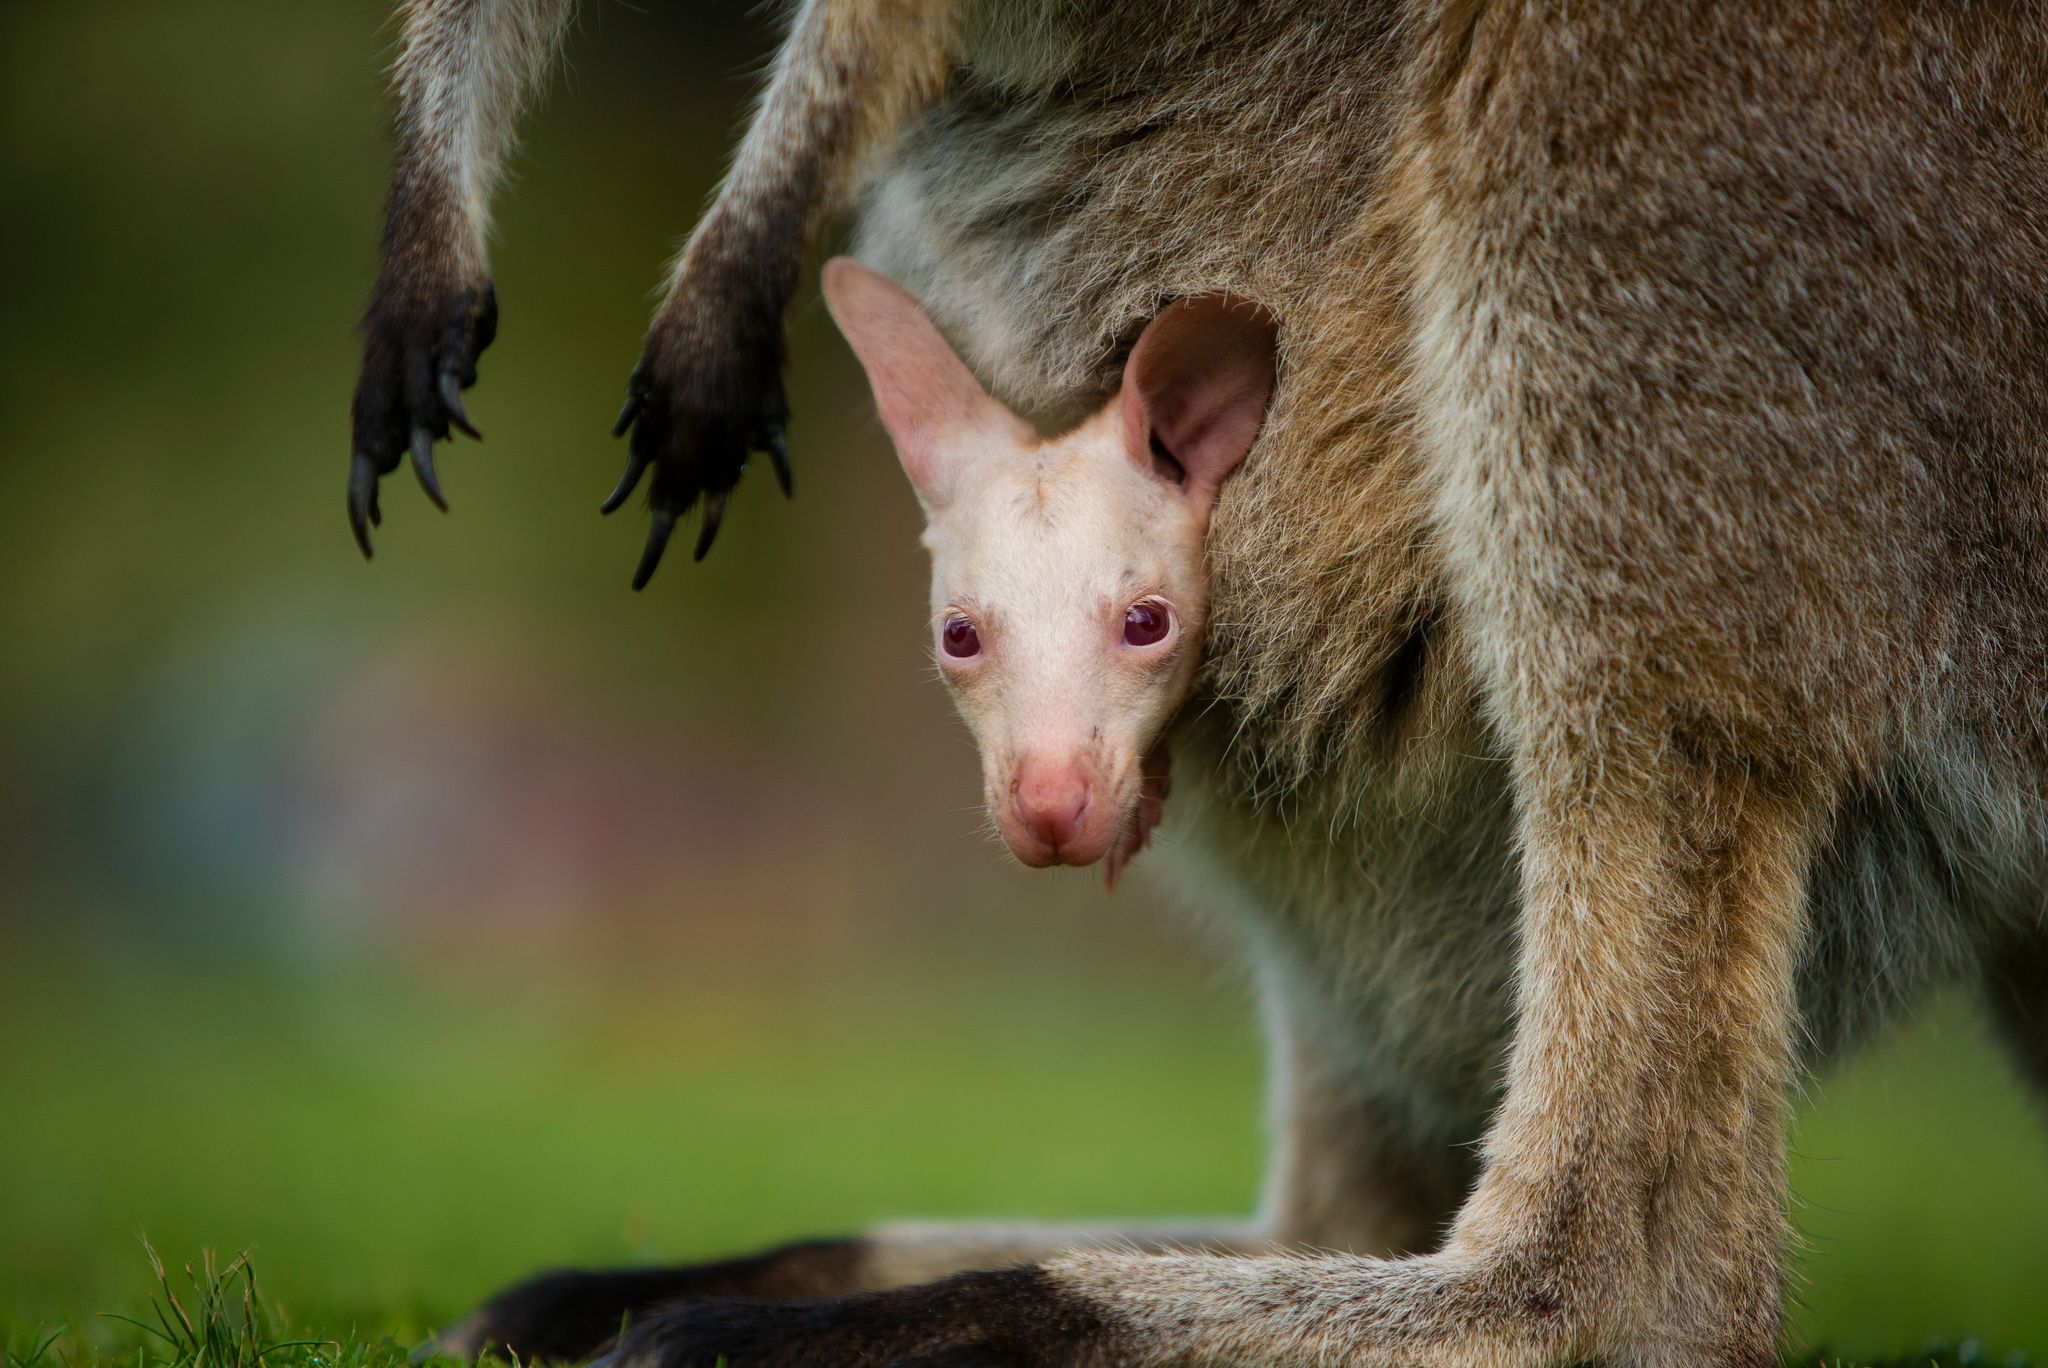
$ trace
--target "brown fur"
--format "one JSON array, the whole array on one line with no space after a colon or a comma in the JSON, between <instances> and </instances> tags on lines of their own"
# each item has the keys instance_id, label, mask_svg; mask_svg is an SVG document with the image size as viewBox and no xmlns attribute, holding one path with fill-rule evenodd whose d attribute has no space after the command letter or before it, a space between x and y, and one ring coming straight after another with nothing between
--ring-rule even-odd
<instances>
[{"instance_id":1,"label":"brown fur","mask_svg":"<svg viewBox=\"0 0 2048 1368\"><path fill-rule=\"evenodd\" d=\"M1229 289L1282 319L1282 382L1260 442L1221 500L1210 537L1214 595L1203 695L1181 725L1178 777L1202 781L1188 887L1244 937L1277 1036L1279 1161L1257 1232L1212 1253L1093 1247L1048 1257L1045 1232L991 1241L902 1233L851 1285L1027 1258L1033 1271L772 1308L697 1302L653 1318L618 1353L671 1368L729 1346L734 1364L1007 1353L1071 1363L1764 1363L1778 1336L1785 1090L1941 981L1982 982L2024 1066L2041 1083L2048 738L2048 13L2033 3L1564 4L1562 0L1130 6L992 0L963 7L944 87L874 167L864 200L862 254L919 294L1000 395L1051 416L1092 406L1138 326L1167 299ZM828 200L796 95L771 98L753 168L811 224ZM920 105L932 68L911 63L864 91L875 121L826 156L847 175ZM759 235L718 211L794 275L806 234ZM736 282L717 272L677 287L703 304Z\"/></svg>"}]
</instances>

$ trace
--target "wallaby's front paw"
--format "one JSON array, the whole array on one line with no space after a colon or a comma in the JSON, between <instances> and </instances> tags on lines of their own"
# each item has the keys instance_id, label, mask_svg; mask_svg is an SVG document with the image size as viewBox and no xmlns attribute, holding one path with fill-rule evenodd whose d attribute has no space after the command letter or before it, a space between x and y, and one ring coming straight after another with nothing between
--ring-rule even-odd
<instances>
[{"instance_id":1,"label":"wallaby's front paw","mask_svg":"<svg viewBox=\"0 0 2048 1368\"><path fill-rule=\"evenodd\" d=\"M837 1298L795 1302L709 1301L682 1304L654 1314L629 1329L614 1351L592 1368L815 1368L942 1368L1090 1368L1120 1361L1096 1316L1086 1306L1066 1296L1038 1269L1027 1267L965 1274L923 1286Z\"/></svg>"},{"instance_id":2,"label":"wallaby's front paw","mask_svg":"<svg viewBox=\"0 0 2048 1368\"><path fill-rule=\"evenodd\" d=\"M396 470L404 454L409 452L416 475L429 498L444 511L448 508L433 463L433 445L455 429L480 438L464 408L460 392L476 382L478 357L495 337L498 314L494 290L487 281L424 301L412 292L379 288L364 323L364 359L352 406L353 447L348 486L348 512L352 532L367 559L372 553L369 529L380 524L379 480Z\"/></svg>"},{"instance_id":3,"label":"wallaby's front paw","mask_svg":"<svg viewBox=\"0 0 2048 1368\"><path fill-rule=\"evenodd\" d=\"M614 427L615 437L631 432L629 457L623 476L601 508L606 514L620 508L651 467L650 499L653 523L632 584L642 589L656 570L679 516L702 497L705 509L693 556L701 561L716 536L728 498L755 450L767 453L785 497L793 491L785 436L788 408L781 377L783 358L780 309L761 310L741 337L722 345L706 345L700 335L658 324L630 381L628 397Z\"/></svg>"}]
</instances>

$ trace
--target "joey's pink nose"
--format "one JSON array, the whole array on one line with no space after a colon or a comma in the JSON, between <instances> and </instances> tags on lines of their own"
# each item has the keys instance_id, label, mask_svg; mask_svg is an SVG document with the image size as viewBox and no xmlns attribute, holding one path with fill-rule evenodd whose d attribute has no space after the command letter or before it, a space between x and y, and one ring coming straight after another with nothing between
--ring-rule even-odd
<instances>
[{"instance_id":1,"label":"joey's pink nose","mask_svg":"<svg viewBox=\"0 0 2048 1368\"><path fill-rule=\"evenodd\" d=\"M1078 768L1070 766L1035 765L1028 763L1020 769L1015 790L1015 806L1018 819L1038 840L1055 849L1073 842L1080 832L1092 795L1086 777Z\"/></svg>"}]
</instances>

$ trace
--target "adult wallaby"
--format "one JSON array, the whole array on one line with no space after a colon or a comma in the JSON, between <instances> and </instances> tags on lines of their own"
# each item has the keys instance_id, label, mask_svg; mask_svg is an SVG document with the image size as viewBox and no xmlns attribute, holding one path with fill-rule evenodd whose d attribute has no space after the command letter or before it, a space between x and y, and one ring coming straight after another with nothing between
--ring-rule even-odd
<instances>
[{"instance_id":1,"label":"adult wallaby","mask_svg":"<svg viewBox=\"0 0 2048 1368\"><path fill-rule=\"evenodd\" d=\"M1255 1222L1214 1232L892 1230L693 1269L553 1276L500 1296L454 1339L581 1354L639 1313L615 1352L633 1363L734 1363L1766 1363L1780 1323L1785 1089L1938 982L1976 982L2034 1085L2048 1087L2048 833L2048 9L2009 1L1294 0L1127 6L1092 0L816 0L802 7L731 177L682 257L631 388L632 456L621 494L653 467L648 574L679 512L706 494L705 538L750 449L780 452L780 322L816 227L850 191L865 193L858 255L921 298L972 368L1013 408L1060 422L1100 403L1140 328L1173 301L1231 293L1281 319L1279 382L1256 445L1218 499L1207 542L1212 598L1198 700L1176 737L1179 781L1198 784L1200 889L1242 923L1284 1064L1274 1176ZM489 324L480 189L566 5L415 0L399 69L401 158L358 401L352 510L370 516L377 475L446 430Z\"/></svg>"}]
</instances>

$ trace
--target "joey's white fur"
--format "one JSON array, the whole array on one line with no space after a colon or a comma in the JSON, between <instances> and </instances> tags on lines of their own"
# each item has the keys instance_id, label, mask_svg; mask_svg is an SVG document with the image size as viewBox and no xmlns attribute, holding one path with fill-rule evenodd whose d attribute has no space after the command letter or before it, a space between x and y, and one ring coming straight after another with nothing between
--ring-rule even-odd
<instances>
[{"instance_id":1,"label":"joey's white fur","mask_svg":"<svg viewBox=\"0 0 2048 1368\"><path fill-rule=\"evenodd\" d=\"M1159 820L1166 787L1165 733L1194 681L1206 620L1205 537L1216 493L1256 438L1272 382L1273 326L1262 310L1223 298L1183 301L1155 318L1134 347L1119 396L1077 426L1048 439L982 390L911 295L850 259L828 264L824 279L828 307L868 371L880 411L926 514L934 648L942 673L979 745L988 807L1015 856L1032 866L1104 861L1110 886Z\"/></svg>"}]
</instances>

